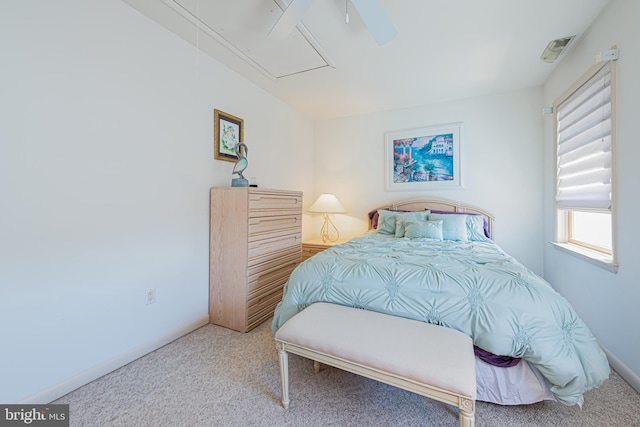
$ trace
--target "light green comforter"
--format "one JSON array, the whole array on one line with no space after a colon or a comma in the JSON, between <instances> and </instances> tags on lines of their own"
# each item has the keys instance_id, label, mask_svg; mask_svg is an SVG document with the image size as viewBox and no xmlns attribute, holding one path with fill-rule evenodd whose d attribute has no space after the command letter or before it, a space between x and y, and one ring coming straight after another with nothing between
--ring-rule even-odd
<instances>
[{"instance_id":1,"label":"light green comforter","mask_svg":"<svg viewBox=\"0 0 640 427\"><path fill-rule=\"evenodd\" d=\"M329 302L386 313L449 327L463 332L472 337L476 346L496 354L523 358L541 372L557 400L568 405L578 404L583 393L608 379L609 369L607 358L587 327L564 298L554 291L549 284L526 268L492 242L461 242L398 238L368 232L363 236L326 250L305 261L295 269L285 287L283 299L276 308L272 329L274 333L288 319L314 302Z\"/></svg>"}]
</instances>

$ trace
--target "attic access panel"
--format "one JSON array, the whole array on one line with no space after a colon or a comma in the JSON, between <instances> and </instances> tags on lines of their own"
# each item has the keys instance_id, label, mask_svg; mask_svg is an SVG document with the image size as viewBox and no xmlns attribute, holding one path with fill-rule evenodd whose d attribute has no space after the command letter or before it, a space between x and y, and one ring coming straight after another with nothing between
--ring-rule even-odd
<instances>
[{"instance_id":1,"label":"attic access panel","mask_svg":"<svg viewBox=\"0 0 640 427\"><path fill-rule=\"evenodd\" d=\"M286 39L276 39L267 35L282 14L286 5L283 0L244 0L222 1L188 0L162 0L166 4L196 25L204 32L233 52L272 80L329 66L334 67L333 62L301 22Z\"/></svg>"}]
</instances>

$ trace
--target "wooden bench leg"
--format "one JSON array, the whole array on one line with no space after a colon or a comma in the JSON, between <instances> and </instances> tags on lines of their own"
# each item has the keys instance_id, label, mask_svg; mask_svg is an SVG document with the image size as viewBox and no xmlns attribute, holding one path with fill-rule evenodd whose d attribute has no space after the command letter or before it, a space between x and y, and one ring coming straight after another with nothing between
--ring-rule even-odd
<instances>
[{"instance_id":1,"label":"wooden bench leg","mask_svg":"<svg viewBox=\"0 0 640 427\"><path fill-rule=\"evenodd\" d=\"M284 410L288 409L289 405L288 374L288 355L284 348L283 344L277 341L276 346L279 352L280 367L282 390L282 403Z\"/></svg>"},{"instance_id":2,"label":"wooden bench leg","mask_svg":"<svg viewBox=\"0 0 640 427\"><path fill-rule=\"evenodd\" d=\"M459 414L460 423L460 427L474 427L475 423L475 419L474 414L470 414L465 411L460 410L460 416Z\"/></svg>"},{"instance_id":3,"label":"wooden bench leg","mask_svg":"<svg viewBox=\"0 0 640 427\"><path fill-rule=\"evenodd\" d=\"M475 423L475 403L473 400L462 398L460 398L459 405L459 415L460 427L474 427Z\"/></svg>"}]
</instances>

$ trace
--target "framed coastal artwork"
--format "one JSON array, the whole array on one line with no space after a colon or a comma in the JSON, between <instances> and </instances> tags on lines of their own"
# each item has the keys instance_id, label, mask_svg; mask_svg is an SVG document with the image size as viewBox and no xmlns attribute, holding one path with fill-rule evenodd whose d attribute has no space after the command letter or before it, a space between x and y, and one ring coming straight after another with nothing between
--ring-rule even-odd
<instances>
[{"instance_id":1,"label":"framed coastal artwork","mask_svg":"<svg viewBox=\"0 0 640 427\"><path fill-rule=\"evenodd\" d=\"M461 172L461 143L462 122L404 130L385 132L385 191L415 191L437 189L456 189L462 187Z\"/></svg>"},{"instance_id":2,"label":"framed coastal artwork","mask_svg":"<svg viewBox=\"0 0 640 427\"><path fill-rule=\"evenodd\" d=\"M214 159L223 160L233 162L237 161L238 157L235 153L235 145L243 141L244 135L244 122L241 118L228 114L214 108Z\"/></svg>"}]
</instances>

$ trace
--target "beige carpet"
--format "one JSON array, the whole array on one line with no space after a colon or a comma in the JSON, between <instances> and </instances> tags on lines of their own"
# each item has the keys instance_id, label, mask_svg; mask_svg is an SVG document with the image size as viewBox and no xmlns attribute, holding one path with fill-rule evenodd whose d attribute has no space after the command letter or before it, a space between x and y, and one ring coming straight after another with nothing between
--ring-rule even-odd
<instances>
[{"instance_id":1,"label":"beige carpet","mask_svg":"<svg viewBox=\"0 0 640 427\"><path fill-rule=\"evenodd\" d=\"M399 389L326 366L316 375L313 370L313 362L294 355L289 356L291 409L284 411L280 405L280 384L278 360L270 330L270 323L266 322L251 333L243 334L212 325L207 325L146 356L131 363L53 402L70 404L70 426L355 426L458 426L458 416L455 408ZM547 402L524 406L502 406L479 402L476 411L476 426L503 426L640 426L640 396L613 371L610 378L601 388L586 393L583 409Z\"/></svg>"}]
</instances>

